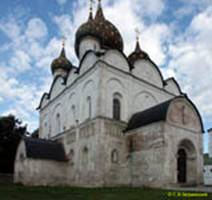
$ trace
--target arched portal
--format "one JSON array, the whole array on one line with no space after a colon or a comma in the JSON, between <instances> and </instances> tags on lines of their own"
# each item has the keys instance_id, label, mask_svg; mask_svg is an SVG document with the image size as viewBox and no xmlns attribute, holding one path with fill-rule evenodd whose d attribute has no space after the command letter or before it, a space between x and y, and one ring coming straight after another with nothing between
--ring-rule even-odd
<instances>
[{"instance_id":1,"label":"arched portal","mask_svg":"<svg viewBox=\"0 0 212 200\"><path fill-rule=\"evenodd\" d=\"M179 143L177 153L176 159L177 165L177 182L180 184L194 185L197 184L197 156L196 149L194 145L190 140L186 139L184 139Z\"/></svg>"},{"instance_id":2,"label":"arched portal","mask_svg":"<svg viewBox=\"0 0 212 200\"><path fill-rule=\"evenodd\" d=\"M177 173L178 171L177 177L178 183L186 183L187 171L187 158L186 151L184 149L180 149L178 150L177 163Z\"/></svg>"}]
</instances>

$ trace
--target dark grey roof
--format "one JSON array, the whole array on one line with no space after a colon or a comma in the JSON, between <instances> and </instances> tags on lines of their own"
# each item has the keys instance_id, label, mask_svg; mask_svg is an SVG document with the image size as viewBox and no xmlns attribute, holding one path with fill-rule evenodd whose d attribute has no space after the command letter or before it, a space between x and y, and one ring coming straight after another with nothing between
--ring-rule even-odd
<instances>
[{"instance_id":1,"label":"dark grey roof","mask_svg":"<svg viewBox=\"0 0 212 200\"><path fill-rule=\"evenodd\" d=\"M205 154L204 155L204 165L212 165L212 158L210 158L208 153L207 153Z\"/></svg>"},{"instance_id":2,"label":"dark grey roof","mask_svg":"<svg viewBox=\"0 0 212 200\"><path fill-rule=\"evenodd\" d=\"M60 161L67 161L64 149L62 144L49 140L40 139L26 138L24 140L26 145L26 149L27 157L37 159L51 160Z\"/></svg>"},{"instance_id":3,"label":"dark grey roof","mask_svg":"<svg viewBox=\"0 0 212 200\"><path fill-rule=\"evenodd\" d=\"M138 128L156 122L161 121L165 121L166 119L166 117L169 106L173 100L180 99L180 98L184 99L190 103L193 108L196 112L198 116L200 121L201 129L202 133L204 133L204 128L202 120L200 114L195 105L187 96L187 95L184 94L184 95L177 96L167 101L157 105L153 107L135 114L133 115L128 123L128 125L124 132Z\"/></svg>"},{"instance_id":4,"label":"dark grey roof","mask_svg":"<svg viewBox=\"0 0 212 200\"><path fill-rule=\"evenodd\" d=\"M173 99L170 100L165 102L157 105L153 107L138 113L134 114L131 118L126 129L126 131L132 130L149 124L160 121L164 121L166 118L167 111L169 106Z\"/></svg>"}]
</instances>

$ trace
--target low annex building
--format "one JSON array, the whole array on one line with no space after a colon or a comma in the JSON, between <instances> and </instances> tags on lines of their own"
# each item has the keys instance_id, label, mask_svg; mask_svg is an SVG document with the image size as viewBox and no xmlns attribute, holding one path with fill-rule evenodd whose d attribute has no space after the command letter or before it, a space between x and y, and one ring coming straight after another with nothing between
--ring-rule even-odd
<instances>
[{"instance_id":1,"label":"low annex building","mask_svg":"<svg viewBox=\"0 0 212 200\"><path fill-rule=\"evenodd\" d=\"M208 143L209 153L204 154L204 184L210 186L208 185L212 186L212 129L209 129L208 132Z\"/></svg>"},{"instance_id":2,"label":"low annex building","mask_svg":"<svg viewBox=\"0 0 212 200\"><path fill-rule=\"evenodd\" d=\"M39 105L40 118L39 139L25 139L21 142L17 152L15 168L15 182L27 185L64 185L89 187L106 186L165 186L198 185L203 184L203 126L201 117L196 107L188 97L181 91L180 87L174 78L164 79L157 65L153 62L148 54L141 49L138 38L137 38L135 50L127 57L124 52L124 43L121 35L117 28L109 21L104 16L100 1L94 18L91 11L88 20L77 29L75 44L75 51L79 61L79 66L73 66L66 56L64 45L60 56L52 62L51 68L53 76L53 81L49 92L44 94Z\"/></svg>"}]
</instances>

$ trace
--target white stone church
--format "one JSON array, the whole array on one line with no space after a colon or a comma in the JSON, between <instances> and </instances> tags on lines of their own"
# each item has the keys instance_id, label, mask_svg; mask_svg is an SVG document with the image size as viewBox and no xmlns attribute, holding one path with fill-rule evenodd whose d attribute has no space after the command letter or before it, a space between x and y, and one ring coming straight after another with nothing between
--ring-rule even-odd
<instances>
[{"instance_id":1,"label":"white stone church","mask_svg":"<svg viewBox=\"0 0 212 200\"><path fill-rule=\"evenodd\" d=\"M15 165L15 182L27 185L64 185L90 187L115 186L157 186L161 187L174 186L199 185L203 184L203 126L201 117L196 107L188 97L182 91L174 78L164 79L157 65L153 62L148 54L142 50L137 39L135 48L128 57L124 52L124 44L121 34L113 24L105 18L100 0L95 16L90 12L88 20L77 29L75 44L75 51L79 61L79 66L73 66L66 56L64 45L59 57L53 61L51 67L53 79L49 92L44 94L39 105L40 118L39 139L32 139L26 138L22 140L18 148Z\"/></svg>"}]
</instances>

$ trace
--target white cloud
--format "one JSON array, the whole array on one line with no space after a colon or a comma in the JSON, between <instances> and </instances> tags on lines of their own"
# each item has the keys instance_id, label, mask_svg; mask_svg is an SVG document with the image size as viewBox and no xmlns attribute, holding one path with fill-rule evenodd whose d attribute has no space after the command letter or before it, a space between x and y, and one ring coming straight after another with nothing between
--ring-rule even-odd
<instances>
[{"instance_id":1,"label":"white cloud","mask_svg":"<svg viewBox=\"0 0 212 200\"><path fill-rule=\"evenodd\" d=\"M14 52L14 57L11 58L10 62L10 66L11 66L15 69L13 70L18 70L20 72L25 71L29 69L30 69L31 66L30 65L31 60L29 55L25 52L21 50L18 50Z\"/></svg>"},{"instance_id":2,"label":"white cloud","mask_svg":"<svg viewBox=\"0 0 212 200\"><path fill-rule=\"evenodd\" d=\"M212 96L212 91L210 85L212 80L210 75L212 72L212 59L211 55L212 49L212 39L211 37L212 33L212 29L210 25L212 22L212 8L210 7L205 10L194 17L190 25L183 36L179 38L178 42L170 46L170 52L171 58L169 72L174 72L182 87L184 91L188 93L191 98L197 105L204 117L208 117L208 119L212 119L212 105L211 101L209 97Z\"/></svg>"},{"instance_id":3,"label":"white cloud","mask_svg":"<svg viewBox=\"0 0 212 200\"><path fill-rule=\"evenodd\" d=\"M34 19L30 19L30 21L28 23L27 28L25 33L27 38L30 39L38 39L42 38L47 35L47 28L44 22L39 18L32 18Z\"/></svg>"},{"instance_id":4,"label":"white cloud","mask_svg":"<svg viewBox=\"0 0 212 200\"><path fill-rule=\"evenodd\" d=\"M163 47L165 40L171 31L167 25L162 23L154 23L150 25L146 25L142 17L149 15L153 18L157 18L163 11L165 6L163 0L157 0L153 3L149 3L146 6L146 0L144 2L136 0L135 2L128 0L117 0L112 3L108 0L103 1L103 10L106 18L114 24L120 31L122 36L123 36L125 53L128 55L134 50L135 46L135 28L140 28L142 33L141 38L141 44L143 49L147 50L153 60L159 65L164 64L165 58L165 51ZM75 33L78 27L88 19L88 4L86 4L86 1L80 1L78 5L77 4L73 15L74 17L72 21L69 15L56 16L54 20L58 27L61 33L61 35L65 35L67 38L67 53L75 65L77 62L74 49L74 45Z\"/></svg>"},{"instance_id":5,"label":"white cloud","mask_svg":"<svg viewBox=\"0 0 212 200\"><path fill-rule=\"evenodd\" d=\"M138 14L143 15L141 16L149 17L149 18L154 20L163 13L163 12L165 8L165 1L163 0L156 0L152 1L148 0L136 0L134 1L130 1L132 5Z\"/></svg>"},{"instance_id":6,"label":"white cloud","mask_svg":"<svg viewBox=\"0 0 212 200\"><path fill-rule=\"evenodd\" d=\"M7 20L0 20L0 29L8 38L7 48L1 49L2 53L8 52L10 58L7 60L3 60L4 63L1 63L0 68L0 74L1 72L0 81L0 96L2 101L2 98L4 102L8 102L7 109L3 114L15 114L16 116L29 124L29 130L32 130L38 126L38 114L36 110L35 110L38 105L41 95L46 89L45 80L43 76L42 71L46 71L46 67L50 68L50 66L43 66L43 68L37 69L35 68L39 67L35 64L43 57L48 57L49 53L45 51L47 47L43 45L43 39L47 38L48 31L44 21L39 18L31 18L26 25L20 24L15 17L11 17ZM39 79L41 84L39 87L37 82L31 82L20 78L20 75L24 74L26 75L29 73L36 72L36 70L40 72L40 76L36 79L39 81ZM1 107L1 111L6 109Z\"/></svg>"},{"instance_id":7,"label":"white cloud","mask_svg":"<svg viewBox=\"0 0 212 200\"><path fill-rule=\"evenodd\" d=\"M178 0L182 3L182 7L181 5L177 10L176 8L175 15L178 19L179 18L183 19L183 17L188 16L194 15L204 10L208 7L212 5L212 4L211 0L200 0L202 1L198 0Z\"/></svg>"},{"instance_id":8,"label":"white cloud","mask_svg":"<svg viewBox=\"0 0 212 200\"><path fill-rule=\"evenodd\" d=\"M0 102L1 104L4 100L3 97L0 97Z\"/></svg>"}]
</instances>

